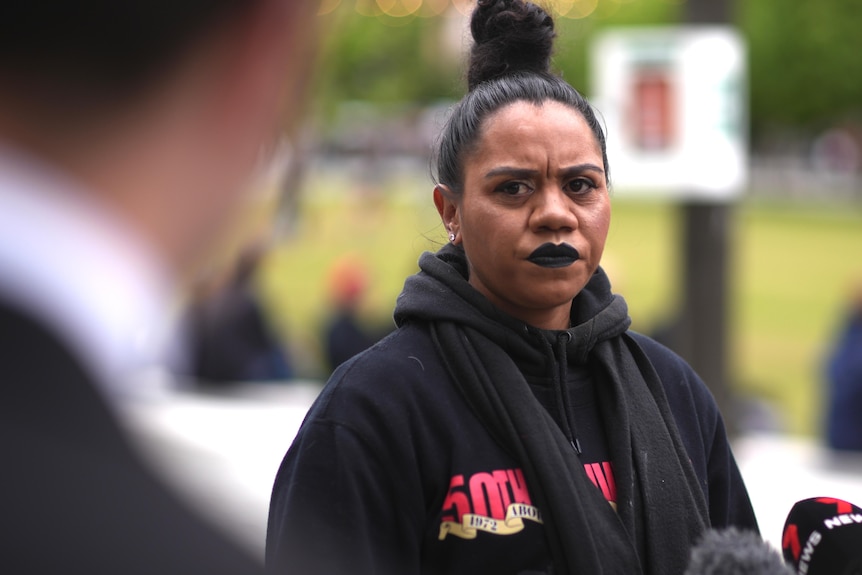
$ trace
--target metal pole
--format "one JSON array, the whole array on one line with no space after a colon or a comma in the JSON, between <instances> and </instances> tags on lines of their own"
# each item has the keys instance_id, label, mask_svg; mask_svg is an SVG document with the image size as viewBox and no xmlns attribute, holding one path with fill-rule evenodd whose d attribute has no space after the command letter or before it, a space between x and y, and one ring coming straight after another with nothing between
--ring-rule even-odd
<instances>
[{"instance_id":1,"label":"metal pole","mask_svg":"<svg viewBox=\"0 0 862 575\"><path fill-rule=\"evenodd\" d=\"M685 22L692 24L724 24L731 21L731 12L732 6L730 1L726 0L687 0L685 4Z\"/></svg>"},{"instance_id":2,"label":"metal pole","mask_svg":"<svg viewBox=\"0 0 862 575\"><path fill-rule=\"evenodd\" d=\"M729 311L728 260L728 228L732 207L727 203L714 203L689 201L681 205L685 240L682 253L684 292L684 298L680 328L680 352L707 384L715 397L731 435L737 432L737 415L728 379L728 315Z\"/></svg>"},{"instance_id":3,"label":"metal pole","mask_svg":"<svg viewBox=\"0 0 862 575\"><path fill-rule=\"evenodd\" d=\"M708 385L715 397L731 436L738 432L738 419L728 379L728 330L729 296L728 265L729 225L732 207L729 202L687 200L681 206L684 236L682 260L683 268L682 275L684 299L678 337L680 352ZM687 0L685 18L688 24L719 24L729 22L731 6L729 0Z\"/></svg>"}]
</instances>

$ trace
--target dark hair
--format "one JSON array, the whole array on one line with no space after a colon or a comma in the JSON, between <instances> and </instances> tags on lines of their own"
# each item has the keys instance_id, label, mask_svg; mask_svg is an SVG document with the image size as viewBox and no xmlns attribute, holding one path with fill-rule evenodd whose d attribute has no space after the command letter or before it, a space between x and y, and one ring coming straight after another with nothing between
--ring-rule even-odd
<instances>
[{"instance_id":1,"label":"dark hair","mask_svg":"<svg viewBox=\"0 0 862 575\"><path fill-rule=\"evenodd\" d=\"M45 2L23 0L0 3L0 73L5 81L27 96L71 110L83 104L94 106L115 104L136 93L158 74L166 70L202 32L252 3L246 0L69 0Z\"/></svg>"},{"instance_id":2,"label":"dark hair","mask_svg":"<svg viewBox=\"0 0 862 575\"><path fill-rule=\"evenodd\" d=\"M506 105L519 101L525 101L539 105L548 100L559 102L580 112L594 134L602 152L606 181L610 180L604 133L589 102L574 88L560 77L550 72L550 61L555 35L553 19L543 8L523 0L480 0L471 17L471 32L474 39L467 76L469 91L452 110L439 138L435 152L436 166L436 182L445 185L455 194L461 194L463 185L463 157L472 151L479 137L483 123L487 117Z\"/></svg>"}]
</instances>

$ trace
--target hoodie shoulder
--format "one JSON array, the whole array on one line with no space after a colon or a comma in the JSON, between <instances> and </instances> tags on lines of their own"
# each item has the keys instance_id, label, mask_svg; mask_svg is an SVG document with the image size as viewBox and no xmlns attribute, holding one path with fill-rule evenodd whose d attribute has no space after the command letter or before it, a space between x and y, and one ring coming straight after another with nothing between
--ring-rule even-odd
<instances>
[{"instance_id":1,"label":"hoodie shoulder","mask_svg":"<svg viewBox=\"0 0 862 575\"><path fill-rule=\"evenodd\" d=\"M333 375L333 379L363 380L369 376L384 376L387 380L397 375L408 377L422 377L431 363L440 363L429 332L422 322L408 321L379 341L370 348L358 354L341 366Z\"/></svg>"},{"instance_id":2,"label":"hoodie shoulder","mask_svg":"<svg viewBox=\"0 0 862 575\"><path fill-rule=\"evenodd\" d=\"M714 404L714 399L706 384L688 363L674 351L655 340L643 334L630 330L627 333L638 343L653 365L671 401L671 394L679 394L690 395L692 399L699 403L705 402Z\"/></svg>"},{"instance_id":3,"label":"hoodie shoulder","mask_svg":"<svg viewBox=\"0 0 862 575\"><path fill-rule=\"evenodd\" d=\"M428 330L420 322L407 322L368 349L356 355L338 367L330 377L312 410L319 417L342 417L355 413L358 405L373 411L395 409L406 403L413 403L416 399L436 392L444 383L448 376L435 349Z\"/></svg>"},{"instance_id":4,"label":"hoodie shoulder","mask_svg":"<svg viewBox=\"0 0 862 575\"><path fill-rule=\"evenodd\" d=\"M670 407L684 443L690 454L710 450L717 434L723 434L724 428L714 396L705 383L687 362L675 352L650 337L630 330L629 334L638 343L651 362L662 384Z\"/></svg>"}]
</instances>

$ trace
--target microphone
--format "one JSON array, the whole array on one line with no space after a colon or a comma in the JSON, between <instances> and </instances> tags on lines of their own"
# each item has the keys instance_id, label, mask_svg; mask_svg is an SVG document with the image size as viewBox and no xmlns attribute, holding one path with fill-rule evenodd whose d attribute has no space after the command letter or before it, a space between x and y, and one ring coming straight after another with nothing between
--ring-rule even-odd
<instances>
[{"instance_id":1,"label":"microphone","mask_svg":"<svg viewBox=\"0 0 862 575\"><path fill-rule=\"evenodd\" d=\"M708 530L697 544L692 548L689 564L683 575L790 575L794 573L781 557L780 553L761 538L757 533L732 527L720 530Z\"/></svg>"},{"instance_id":2,"label":"microphone","mask_svg":"<svg viewBox=\"0 0 862 575\"><path fill-rule=\"evenodd\" d=\"M792 564L798 574L809 575L862 575L862 509L851 503L831 497L818 497L800 501L794 504L789 513L783 530L782 545L784 558Z\"/></svg>"}]
</instances>

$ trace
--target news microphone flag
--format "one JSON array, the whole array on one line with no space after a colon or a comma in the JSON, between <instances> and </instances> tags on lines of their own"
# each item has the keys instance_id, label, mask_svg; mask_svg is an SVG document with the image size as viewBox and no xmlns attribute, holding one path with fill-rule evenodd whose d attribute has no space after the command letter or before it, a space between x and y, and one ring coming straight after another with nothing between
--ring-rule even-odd
<instances>
[{"instance_id":1,"label":"news microphone flag","mask_svg":"<svg viewBox=\"0 0 862 575\"><path fill-rule=\"evenodd\" d=\"M793 566L797 573L808 575L862 575L862 509L853 504L843 500L829 497L816 497L797 502L789 512L782 535L782 547L785 560Z\"/></svg>"}]
</instances>

